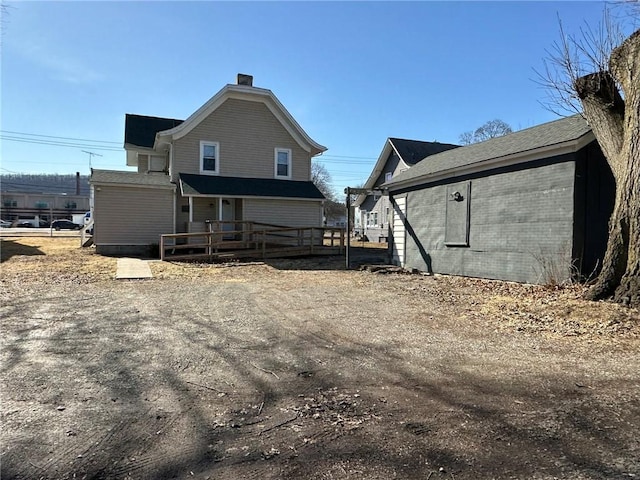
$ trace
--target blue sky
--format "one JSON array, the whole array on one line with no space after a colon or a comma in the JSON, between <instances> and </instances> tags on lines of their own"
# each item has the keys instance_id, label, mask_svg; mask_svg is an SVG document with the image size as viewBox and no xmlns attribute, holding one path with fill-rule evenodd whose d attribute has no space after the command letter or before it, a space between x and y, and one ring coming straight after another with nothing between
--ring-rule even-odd
<instances>
[{"instance_id":1,"label":"blue sky","mask_svg":"<svg viewBox=\"0 0 640 480\"><path fill-rule=\"evenodd\" d=\"M94 168L126 170L123 140L125 112L185 119L240 72L254 75L254 86L271 89L312 138L329 148L319 160L330 171L336 191L365 182L388 136L457 144L460 134L497 117L519 130L557 118L539 104L546 94L533 80L547 50L558 37L558 15L567 33L575 33L587 23L593 25L602 17L603 2L97 2L7 2L8 14L3 15L1 43L1 173L89 173L89 155L82 150L98 153L90 162Z\"/></svg>"}]
</instances>

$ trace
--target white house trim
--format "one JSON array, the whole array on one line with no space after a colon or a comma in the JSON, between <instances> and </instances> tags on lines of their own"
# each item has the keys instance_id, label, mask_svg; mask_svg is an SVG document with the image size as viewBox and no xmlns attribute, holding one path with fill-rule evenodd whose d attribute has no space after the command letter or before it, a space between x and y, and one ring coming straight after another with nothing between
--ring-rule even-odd
<instances>
[{"instance_id":1,"label":"white house trim","mask_svg":"<svg viewBox=\"0 0 640 480\"><path fill-rule=\"evenodd\" d=\"M224 87L182 123L175 128L156 133L154 148L163 143L178 139L186 135L218 108L228 99L238 99L248 101L261 102L270 110L286 130L295 140L301 148L315 156L327 150L327 148L313 141L270 90L242 85L233 85L229 84Z\"/></svg>"},{"instance_id":2,"label":"white house trim","mask_svg":"<svg viewBox=\"0 0 640 480\"><path fill-rule=\"evenodd\" d=\"M220 171L220 163L221 159L220 148L220 143L215 141L202 140L200 141L199 156L199 168L200 174L205 175L219 175ZM215 146L215 169L211 170L204 170L204 148L207 146Z\"/></svg>"},{"instance_id":3,"label":"white house trim","mask_svg":"<svg viewBox=\"0 0 640 480\"><path fill-rule=\"evenodd\" d=\"M547 158L551 155L556 156L570 153L574 153L583 148L595 139L593 132L589 132L579 138L569 141L503 156L484 160L423 175L405 180L397 181L393 181L388 185L383 183L383 187L388 186L392 190L398 190L412 187L445 179L476 173L495 168L505 167L542 159Z\"/></svg>"},{"instance_id":4,"label":"white house trim","mask_svg":"<svg viewBox=\"0 0 640 480\"><path fill-rule=\"evenodd\" d=\"M274 150L274 178L279 179L292 179L292 166L293 162L292 157L292 153L291 149L287 148L282 148L276 147ZM278 175L278 156L280 152L288 154L287 155L288 162L287 167L287 175Z\"/></svg>"}]
</instances>

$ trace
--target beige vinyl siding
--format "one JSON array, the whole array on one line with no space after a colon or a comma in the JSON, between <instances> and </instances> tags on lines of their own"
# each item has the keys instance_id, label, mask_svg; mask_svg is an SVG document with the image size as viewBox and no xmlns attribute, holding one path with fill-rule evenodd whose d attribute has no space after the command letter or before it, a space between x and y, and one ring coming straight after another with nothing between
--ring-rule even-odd
<instances>
[{"instance_id":1,"label":"beige vinyl siding","mask_svg":"<svg viewBox=\"0 0 640 480\"><path fill-rule=\"evenodd\" d=\"M301 227L322 226L322 210L321 203L316 201L251 199L244 199L243 220L250 221L267 223L291 227Z\"/></svg>"},{"instance_id":2,"label":"beige vinyl siding","mask_svg":"<svg viewBox=\"0 0 640 480\"><path fill-rule=\"evenodd\" d=\"M173 233L173 190L165 188L148 188L100 185L95 188L94 199L94 214L95 232L94 241L96 245L140 245L159 244L160 234Z\"/></svg>"},{"instance_id":3,"label":"beige vinyl siding","mask_svg":"<svg viewBox=\"0 0 640 480\"><path fill-rule=\"evenodd\" d=\"M263 103L236 99L229 99L185 136L175 141L173 155L172 181L176 181L178 173L200 173L200 141L219 142L219 175L249 178L274 178L275 148L286 148L292 150L292 180L310 181L310 154L303 149L298 144Z\"/></svg>"},{"instance_id":4,"label":"beige vinyl siding","mask_svg":"<svg viewBox=\"0 0 640 480\"><path fill-rule=\"evenodd\" d=\"M137 158L138 162L138 173L145 173L148 171L149 163L149 155L143 154L138 154Z\"/></svg>"}]
</instances>

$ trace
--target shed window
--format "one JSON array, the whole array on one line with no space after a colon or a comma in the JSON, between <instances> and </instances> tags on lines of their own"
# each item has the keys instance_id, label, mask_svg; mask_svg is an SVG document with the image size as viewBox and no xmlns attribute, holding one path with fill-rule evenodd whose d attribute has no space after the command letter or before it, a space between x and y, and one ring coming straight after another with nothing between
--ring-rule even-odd
<instances>
[{"instance_id":1,"label":"shed window","mask_svg":"<svg viewBox=\"0 0 640 480\"><path fill-rule=\"evenodd\" d=\"M458 246L461 247L469 246L470 206L469 200L471 187L470 181L446 186L446 214L445 237L445 245L452 247Z\"/></svg>"}]
</instances>

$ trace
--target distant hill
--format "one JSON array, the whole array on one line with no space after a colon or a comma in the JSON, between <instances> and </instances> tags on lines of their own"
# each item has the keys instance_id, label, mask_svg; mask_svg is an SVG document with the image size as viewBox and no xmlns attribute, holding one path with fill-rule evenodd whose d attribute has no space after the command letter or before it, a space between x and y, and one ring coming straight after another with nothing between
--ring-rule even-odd
<instances>
[{"instance_id":1,"label":"distant hill","mask_svg":"<svg viewBox=\"0 0 640 480\"><path fill-rule=\"evenodd\" d=\"M76 195L76 174L0 174L0 191L5 192L38 193L46 193ZM89 175L80 175L80 188L79 195L89 196Z\"/></svg>"}]
</instances>

